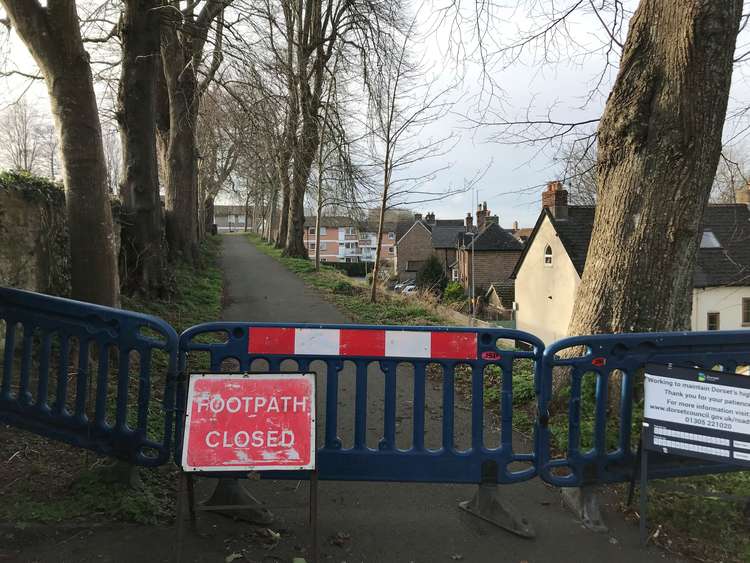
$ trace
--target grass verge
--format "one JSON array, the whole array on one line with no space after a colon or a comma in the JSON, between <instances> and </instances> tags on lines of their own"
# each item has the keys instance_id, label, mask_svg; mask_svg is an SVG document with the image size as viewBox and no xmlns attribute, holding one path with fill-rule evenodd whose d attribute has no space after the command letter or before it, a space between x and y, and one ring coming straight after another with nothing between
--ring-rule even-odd
<instances>
[{"instance_id":1,"label":"grass verge","mask_svg":"<svg viewBox=\"0 0 750 563\"><path fill-rule=\"evenodd\" d=\"M19 524L23 522L56 523L123 521L145 524L163 524L173 519L176 473L172 463L154 469L139 469L139 477L144 485L138 491L117 482L107 482L108 473L102 469L109 461L90 452L13 428L0 426L0 518L0 522ZM210 237L202 244L198 265L177 264L174 268L174 292L168 300L154 300L122 296L122 308L160 316L179 332L197 323L218 319L221 311L222 277L217 260L221 242L220 237ZM160 398L159 390L164 382L160 379L166 372L167 356L154 354L152 358L152 378L155 404ZM154 416L161 420L161 409L154 408ZM137 380L134 387L137 392Z\"/></svg>"},{"instance_id":2,"label":"grass verge","mask_svg":"<svg viewBox=\"0 0 750 563\"><path fill-rule=\"evenodd\" d=\"M253 233L247 233L247 238L262 252L274 258L300 277L307 284L317 289L325 299L333 303L354 322L363 324L428 326L452 324L443 317L429 304L410 297L383 292L379 292L377 303L369 302L369 287L363 283L358 283L336 269L322 265L320 271L315 271L313 262L309 260L282 256L282 251L267 243Z\"/></svg>"}]
</instances>

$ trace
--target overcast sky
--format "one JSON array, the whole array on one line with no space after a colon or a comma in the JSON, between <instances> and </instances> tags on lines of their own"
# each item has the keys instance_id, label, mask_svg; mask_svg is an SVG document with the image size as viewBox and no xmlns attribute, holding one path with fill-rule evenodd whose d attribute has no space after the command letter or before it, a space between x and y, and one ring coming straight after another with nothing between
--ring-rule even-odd
<instances>
[{"instance_id":1,"label":"overcast sky","mask_svg":"<svg viewBox=\"0 0 750 563\"><path fill-rule=\"evenodd\" d=\"M614 65L605 73L597 94L588 101L587 96L607 63L599 47L608 42L602 24L591 10L583 10L568 22L566 31L575 41L574 45L561 34L542 44L529 45L512 64L502 64L500 57L489 58L494 65L486 72L500 89L497 97L491 100L482 84L481 66L462 57L460 67L454 63L456 33L451 33L449 22L436 26L434 19L427 16L432 10L423 8L420 14L421 33L425 36L414 49L422 53L425 64L445 82L462 77L461 87L452 96L460 99L450 114L434 125L424 135L444 136L449 131L458 136L458 141L444 160L451 168L435 178L435 186L458 187L484 169L488 170L476 186L479 201L487 201L489 209L500 217L501 225L508 227L516 220L523 226L532 226L539 212L542 187L547 181L560 177L562 168L552 147L508 144L492 139L499 129L486 126L475 127L466 117L478 118L477 105L501 114L507 119L542 118L550 111L554 118L563 121L595 118L600 115L616 72ZM559 9L564 2L552 1L515 2L508 0L509 7L497 6L484 41L491 51L511 43L525 32L543 26L553 4ZM16 78L5 78L0 93L1 108L25 93L41 110L48 112L46 90L41 80L32 85ZM414 206L415 211L434 211L439 218L461 218L472 208L472 192L467 192L427 204ZM16 38L11 38L11 45L2 64L28 72L36 72L31 58ZM743 94L747 87L747 68L740 64L735 71L730 109L744 106ZM725 128L725 137L741 144L745 122L734 121ZM467 51L472 51L476 44L469 33L464 33ZM614 52L610 61L616 65L619 54ZM625 2L626 7L633 8L636 1ZM546 64L540 62L550 58L554 60ZM626 26L622 31L621 40L627 30ZM532 14L526 9L534 5ZM108 94L100 88L100 96ZM738 51L745 45L740 41Z\"/></svg>"}]
</instances>

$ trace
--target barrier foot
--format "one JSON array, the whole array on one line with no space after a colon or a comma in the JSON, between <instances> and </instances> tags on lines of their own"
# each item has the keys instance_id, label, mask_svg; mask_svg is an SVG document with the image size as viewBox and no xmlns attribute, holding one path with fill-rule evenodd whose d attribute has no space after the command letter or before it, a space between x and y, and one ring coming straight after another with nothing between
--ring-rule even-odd
<instances>
[{"instance_id":1,"label":"barrier foot","mask_svg":"<svg viewBox=\"0 0 750 563\"><path fill-rule=\"evenodd\" d=\"M583 486L581 487L569 487L563 488L561 492L563 503L568 509L572 511L587 529L596 532L607 532L608 528L604 522L601 513L595 487L593 486Z\"/></svg>"},{"instance_id":2,"label":"barrier foot","mask_svg":"<svg viewBox=\"0 0 750 563\"><path fill-rule=\"evenodd\" d=\"M459 508L479 518L524 538L534 538L536 534L531 524L524 517L518 517L510 507L505 506L499 497L497 485L492 483L484 483L479 485L477 491L471 500L459 502Z\"/></svg>"},{"instance_id":3,"label":"barrier foot","mask_svg":"<svg viewBox=\"0 0 750 563\"><path fill-rule=\"evenodd\" d=\"M220 478L210 498L199 506L199 510L215 512L222 515L257 525L268 525L273 522L273 514L267 509L241 485L239 479L225 478Z\"/></svg>"}]
</instances>

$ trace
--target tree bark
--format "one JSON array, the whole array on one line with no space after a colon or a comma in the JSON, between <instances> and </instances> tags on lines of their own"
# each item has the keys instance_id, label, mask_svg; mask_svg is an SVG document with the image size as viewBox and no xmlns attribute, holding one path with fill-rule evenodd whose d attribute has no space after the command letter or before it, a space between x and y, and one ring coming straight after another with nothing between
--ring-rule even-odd
<instances>
[{"instance_id":1,"label":"tree bark","mask_svg":"<svg viewBox=\"0 0 750 563\"><path fill-rule=\"evenodd\" d=\"M130 292L138 292L148 295L158 295L164 292L165 256L163 242L163 226L156 151L156 102L155 79L158 68L159 40L159 22L155 15L156 0L126 0L119 29L122 42L122 67L118 95L117 119L120 126L122 149L122 181L120 187L124 218L121 237L125 268L123 286Z\"/></svg>"},{"instance_id":2,"label":"tree bark","mask_svg":"<svg viewBox=\"0 0 750 563\"><path fill-rule=\"evenodd\" d=\"M169 106L169 128L164 149L166 207L166 233L171 258L193 261L197 258L198 232L198 206L195 126L198 116L197 83L192 63L192 54L181 43L177 32L170 24L162 28L162 63Z\"/></svg>"},{"instance_id":3,"label":"tree bark","mask_svg":"<svg viewBox=\"0 0 750 563\"><path fill-rule=\"evenodd\" d=\"M44 76L50 98L64 165L64 179L70 236L72 296L76 299L116 307L119 303L119 286L114 234L101 129L88 54L83 46L75 2L50 2L46 8L41 6L37 0L1 0L12 25L29 50Z\"/></svg>"},{"instance_id":4,"label":"tree bark","mask_svg":"<svg viewBox=\"0 0 750 563\"><path fill-rule=\"evenodd\" d=\"M700 227L720 155L722 133L732 75L732 63L743 1L642 0L632 19L616 83L606 105L598 130L598 205L586 263L569 328L569 335L627 332L684 330L690 327L693 271L700 238Z\"/></svg>"}]
</instances>

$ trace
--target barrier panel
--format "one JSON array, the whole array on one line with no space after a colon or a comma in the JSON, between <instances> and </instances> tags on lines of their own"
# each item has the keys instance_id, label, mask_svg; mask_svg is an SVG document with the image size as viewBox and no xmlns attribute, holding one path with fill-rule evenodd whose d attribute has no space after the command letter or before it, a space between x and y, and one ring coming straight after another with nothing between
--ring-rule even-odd
<instances>
[{"instance_id":1,"label":"barrier panel","mask_svg":"<svg viewBox=\"0 0 750 563\"><path fill-rule=\"evenodd\" d=\"M647 363L726 371L747 374L750 367L750 331L649 333L586 336L563 339L548 346L544 353L540 405L540 426L538 434L539 476L555 486L580 486L590 484L630 481L637 468L637 436L631 436L634 406L642 402L643 369ZM735 471L740 468L734 465L652 453L649 465L649 477L660 478ZM547 427L551 409L566 409L568 414L567 451L564 455L553 456L550 431ZM559 397L553 400L553 386Z\"/></svg>"},{"instance_id":2,"label":"barrier panel","mask_svg":"<svg viewBox=\"0 0 750 563\"><path fill-rule=\"evenodd\" d=\"M536 476L536 446L525 452L514 452L512 423L514 362L526 361L533 374L535 391L539 390L542 342L532 335L515 330L430 327L392 327L359 325L257 324L235 323L208 323L187 329L180 337L180 381L178 385L175 460L180 465L187 371L233 372L316 372L323 406L318 416L322 437L316 454L319 479L342 480L467 483L514 483ZM456 382L466 377L471 396L470 419L470 444L463 450L455 444ZM485 443L485 381L494 369L498 387L500 431L497 447ZM425 441L427 425L433 426L439 421L439 442L433 449ZM307 479L310 472L276 471L263 477ZM398 444L397 427L404 422L411 426L408 444ZM441 408L432 410L426 404L440 383ZM351 444L344 444L341 434L347 416L353 428ZM210 359L202 368L190 368L190 358L205 353ZM411 416L396 415L406 405L410 405ZM367 441L374 430L380 438L375 445ZM504 343L517 345L507 349L499 346ZM371 418L383 423L375 428Z\"/></svg>"},{"instance_id":3,"label":"barrier panel","mask_svg":"<svg viewBox=\"0 0 750 563\"><path fill-rule=\"evenodd\" d=\"M9 288L0 288L0 368L0 422L142 466L158 466L169 459L171 443L174 390L177 362L177 333L166 323L156 317ZM163 393L163 399L154 400L155 389ZM156 389L153 372L161 376Z\"/></svg>"}]
</instances>

